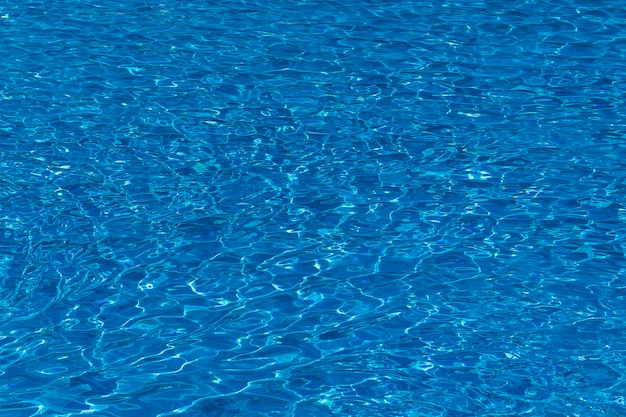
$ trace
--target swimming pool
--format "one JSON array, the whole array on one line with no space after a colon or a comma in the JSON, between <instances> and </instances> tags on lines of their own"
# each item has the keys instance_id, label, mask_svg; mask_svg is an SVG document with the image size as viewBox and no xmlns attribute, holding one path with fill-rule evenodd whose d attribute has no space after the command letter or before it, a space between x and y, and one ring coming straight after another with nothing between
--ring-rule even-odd
<instances>
[{"instance_id":1,"label":"swimming pool","mask_svg":"<svg viewBox=\"0 0 626 417\"><path fill-rule=\"evenodd\" d=\"M0 410L2 416L363 416L451 417L478 416L624 416L625 286L626 80L626 1L603 1L289 1L158 2L5 1L0 9L3 58L0 62Z\"/></svg>"}]
</instances>

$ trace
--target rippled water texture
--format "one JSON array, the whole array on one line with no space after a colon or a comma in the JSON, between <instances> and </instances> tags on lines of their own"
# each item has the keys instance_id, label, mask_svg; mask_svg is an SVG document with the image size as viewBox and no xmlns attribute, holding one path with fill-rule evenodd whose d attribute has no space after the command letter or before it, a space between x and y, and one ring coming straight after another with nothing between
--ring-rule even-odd
<instances>
[{"instance_id":1,"label":"rippled water texture","mask_svg":"<svg viewBox=\"0 0 626 417\"><path fill-rule=\"evenodd\" d=\"M50 416L271 416L542 417L625 416L626 285L625 281L626 83L626 1L617 1L287 1L51 1L2 1L0 12L0 413L3 417Z\"/></svg>"}]
</instances>

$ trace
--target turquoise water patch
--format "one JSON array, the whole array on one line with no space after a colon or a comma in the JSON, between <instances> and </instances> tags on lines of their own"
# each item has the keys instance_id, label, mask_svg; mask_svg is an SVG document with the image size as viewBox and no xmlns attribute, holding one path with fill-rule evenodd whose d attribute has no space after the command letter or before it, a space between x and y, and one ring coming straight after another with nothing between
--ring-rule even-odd
<instances>
[{"instance_id":1,"label":"turquoise water patch","mask_svg":"<svg viewBox=\"0 0 626 417\"><path fill-rule=\"evenodd\" d=\"M0 6L3 53L0 72L0 416L52 416L364 416L457 417L519 415L542 417L624 415L625 227L625 9L623 2L372 2L303 0L295 2L112 2L24 1Z\"/></svg>"}]
</instances>

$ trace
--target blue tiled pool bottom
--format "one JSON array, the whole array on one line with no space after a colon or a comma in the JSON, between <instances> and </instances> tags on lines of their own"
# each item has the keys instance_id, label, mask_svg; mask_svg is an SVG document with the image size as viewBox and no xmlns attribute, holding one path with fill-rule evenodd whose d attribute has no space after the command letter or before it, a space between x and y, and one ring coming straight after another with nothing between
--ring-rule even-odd
<instances>
[{"instance_id":1,"label":"blue tiled pool bottom","mask_svg":"<svg viewBox=\"0 0 626 417\"><path fill-rule=\"evenodd\" d=\"M625 2L371 2L296 1L292 2L132 2L23 1L0 8L3 55L0 73L0 416L273 416L540 417L625 415L626 294L624 248L626 233Z\"/></svg>"}]
</instances>

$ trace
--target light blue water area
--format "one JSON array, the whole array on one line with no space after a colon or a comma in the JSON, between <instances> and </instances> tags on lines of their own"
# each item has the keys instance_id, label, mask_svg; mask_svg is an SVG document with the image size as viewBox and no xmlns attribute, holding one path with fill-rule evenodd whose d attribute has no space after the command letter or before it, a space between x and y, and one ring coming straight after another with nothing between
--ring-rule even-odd
<instances>
[{"instance_id":1,"label":"light blue water area","mask_svg":"<svg viewBox=\"0 0 626 417\"><path fill-rule=\"evenodd\" d=\"M626 1L265 1L92 1L49 0L0 2L0 415L4 417L49 416L273 416L540 417L625 416L626 264L624 253L626 233Z\"/></svg>"}]
</instances>

